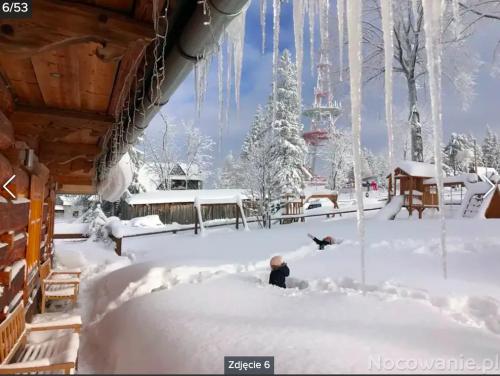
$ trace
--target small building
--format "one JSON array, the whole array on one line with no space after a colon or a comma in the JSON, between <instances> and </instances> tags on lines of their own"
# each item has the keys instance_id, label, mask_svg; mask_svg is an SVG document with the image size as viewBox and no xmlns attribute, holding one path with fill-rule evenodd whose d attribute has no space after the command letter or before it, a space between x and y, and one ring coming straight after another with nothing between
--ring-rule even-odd
<instances>
[{"instance_id":1,"label":"small building","mask_svg":"<svg viewBox=\"0 0 500 376\"><path fill-rule=\"evenodd\" d=\"M408 211L411 217L415 209L418 213L420 219L422 216L422 212L427 208L438 208L438 196L436 186L425 185L423 181L436 177L435 165L426 163L411 161L400 161L395 167L394 172L388 175L388 200L390 201L393 196L400 195L404 197L403 205Z\"/></svg>"},{"instance_id":2,"label":"small building","mask_svg":"<svg viewBox=\"0 0 500 376\"><path fill-rule=\"evenodd\" d=\"M184 163L176 163L171 167L161 163L156 163L146 162L140 169L138 175L138 181L147 191L162 190L198 190L203 189L203 180L201 171L198 165L193 165L189 166ZM164 171L169 171L168 174L162 172Z\"/></svg>"},{"instance_id":3,"label":"small building","mask_svg":"<svg viewBox=\"0 0 500 376\"><path fill-rule=\"evenodd\" d=\"M241 199L245 216L249 216L250 199L243 190L237 189L216 189L212 190L183 190L157 191L135 194L127 198L126 202L121 211L121 219L130 219L150 215L158 215L163 223L168 224L174 223L183 224L192 224L196 223L198 217L195 206L195 202L210 202L210 205L204 204L201 208L203 221L221 220L228 219L235 219L239 216L238 209L231 198L239 197Z\"/></svg>"}]
</instances>

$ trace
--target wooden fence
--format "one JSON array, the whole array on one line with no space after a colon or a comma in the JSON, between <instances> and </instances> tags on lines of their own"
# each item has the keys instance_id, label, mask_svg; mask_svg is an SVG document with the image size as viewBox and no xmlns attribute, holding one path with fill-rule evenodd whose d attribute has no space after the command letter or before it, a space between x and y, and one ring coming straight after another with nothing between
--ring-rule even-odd
<instances>
[{"instance_id":1,"label":"wooden fence","mask_svg":"<svg viewBox=\"0 0 500 376\"><path fill-rule=\"evenodd\" d=\"M123 236L122 238L117 238L111 235L110 237L115 243L115 251L120 257L122 254L122 249L123 239L146 236L150 236L169 233L176 234L177 232L196 231L195 225L188 227L184 227L177 229L135 234ZM326 216L327 217L334 216L337 214L357 213L357 209L345 210L338 209L327 213L315 214L308 214L286 215L270 218L276 223L285 223L284 219L295 219L305 221L305 218L318 217ZM226 226L233 226L237 223L235 221L219 224L208 224L203 227L208 228ZM260 222L260 220L255 218L248 218L246 223L251 223ZM366 211L380 210L382 207L377 207L373 208L369 208L363 210Z\"/></svg>"}]
</instances>

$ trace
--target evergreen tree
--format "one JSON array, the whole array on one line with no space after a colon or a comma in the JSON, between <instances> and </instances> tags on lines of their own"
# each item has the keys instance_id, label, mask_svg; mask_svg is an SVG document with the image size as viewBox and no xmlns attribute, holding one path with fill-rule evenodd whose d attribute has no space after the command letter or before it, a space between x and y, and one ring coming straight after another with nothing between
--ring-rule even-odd
<instances>
[{"instance_id":1,"label":"evergreen tree","mask_svg":"<svg viewBox=\"0 0 500 376\"><path fill-rule=\"evenodd\" d=\"M347 186L353 168L352 139L351 133L347 130L339 129L335 127L331 127L328 131L329 135L327 143L323 149L322 147L319 157L327 163L328 167L328 186L330 189L337 190Z\"/></svg>"},{"instance_id":2,"label":"evergreen tree","mask_svg":"<svg viewBox=\"0 0 500 376\"><path fill-rule=\"evenodd\" d=\"M303 128L301 121L301 106L298 94L298 86L296 76L296 65L292 61L290 51L284 50L279 62L278 69L277 84L277 99L276 103L271 103L270 109L274 112L274 119L272 125L275 141L275 155L277 155L276 163L280 166L277 176L282 185L282 191L287 191L298 192L303 188L304 176L302 169L306 154L306 145L302 136Z\"/></svg>"},{"instance_id":3,"label":"evergreen tree","mask_svg":"<svg viewBox=\"0 0 500 376\"><path fill-rule=\"evenodd\" d=\"M226 157L224 161L223 166L218 172L216 187L220 189L237 189L243 187L243 181L241 168L240 161L235 159L231 151Z\"/></svg>"},{"instance_id":4,"label":"evergreen tree","mask_svg":"<svg viewBox=\"0 0 500 376\"><path fill-rule=\"evenodd\" d=\"M447 167L447 172L454 175L462 173L467 173L473 171L476 165L482 165L482 152L475 139L471 134L452 133L449 141L444 150L444 163Z\"/></svg>"},{"instance_id":5,"label":"evergreen tree","mask_svg":"<svg viewBox=\"0 0 500 376\"><path fill-rule=\"evenodd\" d=\"M276 162L277 156L275 155L276 149L274 146L274 135L270 126L269 111L259 106L248 134L244 142L241 153L242 173L245 187L249 189L251 194L258 199L259 204L258 211L258 215L264 216L269 209L271 201L279 197L280 193L278 189L280 183L277 177L279 167Z\"/></svg>"},{"instance_id":6,"label":"evergreen tree","mask_svg":"<svg viewBox=\"0 0 500 376\"><path fill-rule=\"evenodd\" d=\"M491 129L489 125L487 127L486 135L483 142L482 148L483 158L483 162L485 166L493 168L498 169L500 162L500 148L497 134Z\"/></svg>"}]
</instances>

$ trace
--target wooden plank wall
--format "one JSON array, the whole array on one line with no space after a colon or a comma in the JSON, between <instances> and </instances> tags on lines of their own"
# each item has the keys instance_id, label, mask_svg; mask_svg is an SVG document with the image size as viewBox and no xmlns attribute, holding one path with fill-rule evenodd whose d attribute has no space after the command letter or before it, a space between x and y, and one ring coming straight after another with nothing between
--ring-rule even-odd
<instances>
[{"instance_id":1,"label":"wooden plank wall","mask_svg":"<svg viewBox=\"0 0 500 376\"><path fill-rule=\"evenodd\" d=\"M126 204L122 209L121 219L128 219L150 215L159 215L161 221L166 224L176 223L181 224L194 224L196 219L196 212L192 203L164 203L160 204L138 205L131 206ZM234 204L217 204L213 205L202 205L202 212L203 220L207 221L219 219L232 219L236 218L236 208ZM244 209L246 217L250 215L249 211L244 204Z\"/></svg>"}]
</instances>

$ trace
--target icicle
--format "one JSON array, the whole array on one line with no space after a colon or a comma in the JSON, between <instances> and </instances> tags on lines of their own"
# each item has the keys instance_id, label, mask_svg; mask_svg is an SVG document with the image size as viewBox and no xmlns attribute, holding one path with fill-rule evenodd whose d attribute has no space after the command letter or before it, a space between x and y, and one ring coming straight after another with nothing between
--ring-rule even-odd
<instances>
[{"instance_id":1,"label":"icicle","mask_svg":"<svg viewBox=\"0 0 500 376\"><path fill-rule=\"evenodd\" d=\"M280 25L281 0L273 0L273 86L272 84L273 92L273 121L274 121L276 113L277 93L278 62L279 60L279 47Z\"/></svg>"},{"instance_id":2,"label":"icicle","mask_svg":"<svg viewBox=\"0 0 500 376\"><path fill-rule=\"evenodd\" d=\"M337 8L338 30L339 53L339 67L340 81L343 82L343 55L344 33L344 7L345 5L344 0L337 0Z\"/></svg>"},{"instance_id":3,"label":"icicle","mask_svg":"<svg viewBox=\"0 0 500 376\"><path fill-rule=\"evenodd\" d=\"M361 129L361 74L362 68L361 45L361 20L362 0L348 0L347 6L348 50L349 60L351 107L351 113L353 144L354 168L355 186L357 206L357 225L360 242L361 256L361 278L364 292L365 280L365 239L363 193L361 183L361 139L360 135Z\"/></svg>"},{"instance_id":4,"label":"icicle","mask_svg":"<svg viewBox=\"0 0 500 376\"><path fill-rule=\"evenodd\" d=\"M235 17L227 27L226 34L228 42L233 49L232 58L233 56L234 74L234 84L235 100L237 111L239 114L240 102L240 89L242 70L245 33L245 26L246 14L249 2L243 9L239 15Z\"/></svg>"},{"instance_id":5,"label":"icicle","mask_svg":"<svg viewBox=\"0 0 500 376\"><path fill-rule=\"evenodd\" d=\"M316 5L318 0L309 0L308 3L309 26L309 38L310 38L309 42L310 46L310 64L311 74L314 78L315 71L314 58L315 50L314 43L315 39L315 35Z\"/></svg>"},{"instance_id":6,"label":"icicle","mask_svg":"<svg viewBox=\"0 0 500 376\"><path fill-rule=\"evenodd\" d=\"M440 238L442 258L443 277L447 279L447 260L446 237L446 223L444 215L444 204L442 154L441 146L442 142L442 116L441 93L441 65L440 44L442 28L442 19L443 5L441 1L431 0L422 0L422 4L424 13L424 25L426 45L427 61L427 67L429 74L429 85L431 102L434 142L434 153L439 203L439 213L441 229Z\"/></svg>"},{"instance_id":7,"label":"icicle","mask_svg":"<svg viewBox=\"0 0 500 376\"><path fill-rule=\"evenodd\" d=\"M460 19L459 4L459 0L452 0L452 5L453 19L455 36L458 38L460 33Z\"/></svg>"},{"instance_id":8,"label":"icicle","mask_svg":"<svg viewBox=\"0 0 500 376\"><path fill-rule=\"evenodd\" d=\"M260 21L261 29L262 49L262 54L266 53L265 52L266 38L266 22L267 4L267 0L260 0Z\"/></svg>"},{"instance_id":9,"label":"icicle","mask_svg":"<svg viewBox=\"0 0 500 376\"><path fill-rule=\"evenodd\" d=\"M226 79L226 101L225 103L226 107L224 123L227 128L229 124L230 101L231 89L233 58L233 49L229 42L228 44L227 42L227 61L226 65L227 69L226 74L227 72Z\"/></svg>"},{"instance_id":10,"label":"icicle","mask_svg":"<svg viewBox=\"0 0 500 376\"><path fill-rule=\"evenodd\" d=\"M208 73L209 68L211 60L211 56L207 56L197 61L195 65L195 90L196 108L198 117L200 117L202 108L205 98L207 89Z\"/></svg>"},{"instance_id":11,"label":"icicle","mask_svg":"<svg viewBox=\"0 0 500 376\"><path fill-rule=\"evenodd\" d=\"M319 8L320 30L320 39L321 49L329 50L329 0L319 0Z\"/></svg>"},{"instance_id":12,"label":"icicle","mask_svg":"<svg viewBox=\"0 0 500 376\"><path fill-rule=\"evenodd\" d=\"M418 19L418 15L419 1L421 0L412 0L411 3L412 7L412 11L414 23L416 23L417 17Z\"/></svg>"},{"instance_id":13,"label":"icicle","mask_svg":"<svg viewBox=\"0 0 500 376\"><path fill-rule=\"evenodd\" d=\"M218 47L218 68L217 72L218 80L218 107L219 105L218 114L218 123L219 137L218 142L219 152L221 152L222 136L222 131L224 124L224 97L223 93L224 89L224 84L223 79L224 69L223 48L222 50L223 41L222 37Z\"/></svg>"},{"instance_id":14,"label":"icicle","mask_svg":"<svg viewBox=\"0 0 500 376\"><path fill-rule=\"evenodd\" d=\"M297 78L298 90L299 102L302 103L302 82L303 62L304 28L305 8L305 4L304 0L295 0L293 3L293 18L294 26L295 48L296 59L297 73Z\"/></svg>"},{"instance_id":15,"label":"icicle","mask_svg":"<svg viewBox=\"0 0 500 376\"><path fill-rule=\"evenodd\" d=\"M392 0L381 0L382 23L384 44L385 74L385 106L386 122L388 138L389 162L390 171L394 171L395 166L394 153L393 115L393 57L394 53L393 38L393 19Z\"/></svg>"},{"instance_id":16,"label":"icicle","mask_svg":"<svg viewBox=\"0 0 500 376\"><path fill-rule=\"evenodd\" d=\"M328 93L332 92L331 82L330 65L330 46L329 19L329 0L319 0L319 10L320 32L320 59L319 64L325 66L325 76L323 79L325 80L324 87ZM327 99L327 105L332 107L332 98L330 93Z\"/></svg>"}]
</instances>

